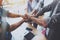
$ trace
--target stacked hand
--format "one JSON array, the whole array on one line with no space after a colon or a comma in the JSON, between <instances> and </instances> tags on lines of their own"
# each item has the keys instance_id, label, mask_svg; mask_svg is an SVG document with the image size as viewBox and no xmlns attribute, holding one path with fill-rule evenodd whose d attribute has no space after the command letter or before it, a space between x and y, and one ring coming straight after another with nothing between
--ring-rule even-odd
<instances>
[{"instance_id":1,"label":"stacked hand","mask_svg":"<svg viewBox=\"0 0 60 40\"><path fill-rule=\"evenodd\" d=\"M25 22L27 22L31 21L31 17L35 17L37 15L30 15L27 14L23 15L23 18Z\"/></svg>"},{"instance_id":2,"label":"stacked hand","mask_svg":"<svg viewBox=\"0 0 60 40\"><path fill-rule=\"evenodd\" d=\"M23 20L24 18L25 22L28 22L30 20L30 16L27 14L25 14Z\"/></svg>"}]
</instances>

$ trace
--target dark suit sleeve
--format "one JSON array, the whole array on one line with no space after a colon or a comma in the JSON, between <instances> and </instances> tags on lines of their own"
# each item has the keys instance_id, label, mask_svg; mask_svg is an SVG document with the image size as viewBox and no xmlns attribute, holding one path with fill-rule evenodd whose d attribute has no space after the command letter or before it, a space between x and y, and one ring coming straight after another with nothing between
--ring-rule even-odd
<instances>
[{"instance_id":1,"label":"dark suit sleeve","mask_svg":"<svg viewBox=\"0 0 60 40\"><path fill-rule=\"evenodd\" d=\"M48 24L49 29L50 28L59 29L60 27L59 28L60 22L60 14L58 15L56 15L52 16L50 22Z\"/></svg>"},{"instance_id":2,"label":"dark suit sleeve","mask_svg":"<svg viewBox=\"0 0 60 40\"><path fill-rule=\"evenodd\" d=\"M37 15L37 16L41 16L42 15L46 12L51 11L54 5L55 3L56 5L56 1L53 1L52 3L42 8L42 9Z\"/></svg>"}]
</instances>

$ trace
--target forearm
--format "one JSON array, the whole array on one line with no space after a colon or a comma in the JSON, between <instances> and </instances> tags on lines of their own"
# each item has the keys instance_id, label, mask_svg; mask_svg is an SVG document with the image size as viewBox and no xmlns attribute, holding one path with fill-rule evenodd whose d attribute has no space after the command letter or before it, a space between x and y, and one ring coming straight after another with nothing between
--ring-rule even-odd
<instances>
[{"instance_id":1,"label":"forearm","mask_svg":"<svg viewBox=\"0 0 60 40\"><path fill-rule=\"evenodd\" d=\"M8 15L7 16L11 18L23 17L24 16L20 14L8 13Z\"/></svg>"},{"instance_id":2,"label":"forearm","mask_svg":"<svg viewBox=\"0 0 60 40\"><path fill-rule=\"evenodd\" d=\"M19 27L23 22L24 24L24 19L22 19L22 20L16 23L11 25L9 29L9 31L12 31Z\"/></svg>"},{"instance_id":3,"label":"forearm","mask_svg":"<svg viewBox=\"0 0 60 40\"><path fill-rule=\"evenodd\" d=\"M44 20L40 20L40 19L34 17L30 17L31 20L36 23L43 26L44 27L46 27L47 24L46 23Z\"/></svg>"}]
</instances>

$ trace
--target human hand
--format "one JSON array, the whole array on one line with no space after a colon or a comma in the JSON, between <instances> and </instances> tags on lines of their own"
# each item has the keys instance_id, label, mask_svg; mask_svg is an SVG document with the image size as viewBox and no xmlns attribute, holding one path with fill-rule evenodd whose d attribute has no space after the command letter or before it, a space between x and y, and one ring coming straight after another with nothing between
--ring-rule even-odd
<instances>
[{"instance_id":1,"label":"human hand","mask_svg":"<svg viewBox=\"0 0 60 40\"><path fill-rule=\"evenodd\" d=\"M25 15L27 14L23 15L23 19L25 23L26 22L28 21L28 17Z\"/></svg>"},{"instance_id":2,"label":"human hand","mask_svg":"<svg viewBox=\"0 0 60 40\"><path fill-rule=\"evenodd\" d=\"M25 16L25 20L24 18L25 22L30 22L31 21L30 17L31 19L31 16L27 14L23 15Z\"/></svg>"},{"instance_id":3,"label":"human hand","mask_svg":"<svg viewBox=\"0 0 60 40\"><path fill-rule=\"evenodd\" d=\"M33 10L31 13L31 15L37 15L37 10Z\"/></svg>"}]
</instances>

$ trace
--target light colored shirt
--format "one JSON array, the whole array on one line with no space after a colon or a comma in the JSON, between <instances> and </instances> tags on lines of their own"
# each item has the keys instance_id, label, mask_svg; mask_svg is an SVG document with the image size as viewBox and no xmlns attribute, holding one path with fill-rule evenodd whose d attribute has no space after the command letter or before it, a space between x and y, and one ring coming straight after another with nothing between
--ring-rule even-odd
<instances>
[{"instance_id":1,"label":"light colored shirt","mask_svg":"<svg viewBox=\"0 0 60 40\"><path fill-rule=\"evenodd\" d=\"M0 14L1 19L0 19L2 23L3 24L1 24L3 29L5 30L7 25L6 23L6 19L8 12L9 11L7 11L2 8L0 8L0 12L1 16Z\"/></svg>"},{"instance_id":2,"label":"light colored shirt","mask_svg":"<svg viewBox=\"0 0 60 40\"><path fill-rule=\"evenodd\" d=\"M41 6L41 2L43 2L43 0L39 0L39 1L36 6L35 9L36 10L40 9L38 10L40 10Z\"/></svg>"},{"instance_id":3,"label":"light colored shirt","mask_svg":"<svg viewBox=\"0 0 60 40\"><path fill-rule=\"evenodd\" d=\"M27 8L28 8L28 12L30 13L34 9L40 11L41 10L41 2L43 2L43 0L40 0L37 2L37 0L32 0L32 3L29 0L27 1ZM28 3L30 3L28 4ZM29 5L29 4L31 4ZM29 8L30 7L30 8ZM32 10L31 9L32 9Z\"/></svg>"},{"instance_id":4,"label":"light colored shirt","mask_svg":"<svg viewBox=\"0 0 60 40\"><path fill-rule=\"evenodd\" d=\"M1 19L0 20L3 30L5 30L7 25L6 23L6 19L8 12L9 11L7 11L2 8L0 8L0 12L1 16L0 14Z\"/></svg>"},{"instance_id":5,"label":"light colored shirt","mask_svg":"<svg viewBox=\"0 0 60 40\"><path fill-rule=\"evenodd\" d=\"M0 12L1 16L0 14L1 19L0 19L2 23L1 24L2 32L3 38L7 38L5 40L10 40L12 36L11 35L11 34L8 30L10 26L6 21L6 18L8 14L8 11L4 10L6 9L0 8ZM0 38L1 39L3 40L4 39ZM8 34L9 34L9 35L8 36Z\"/></svg>"},{"instance_id":6,"label":"light colored shirt","mask_svg":"<svg viewBox=\"0 0 60 40\"><path fill-rule=\"evenodd\" d=\"M33 9L34 9L37 4L38 3L34 0L31 1L33 2L31 2L28 0L26 4L27 4L27 9L29 14Z\"/></svg>"},{"instance_id":7,"label":"light colored shirt","mask_svg":"<svg viewBox=\"0 0 60 40\"><path fill-rule=\"evenodd\" d=\"M6 18L8 14L8 11L4 10L6 9L0 8L1 9L0 12L1 15L0 15L2 19L0 20L5 21L6 21Z\"/></svg>"}]
</instances>

